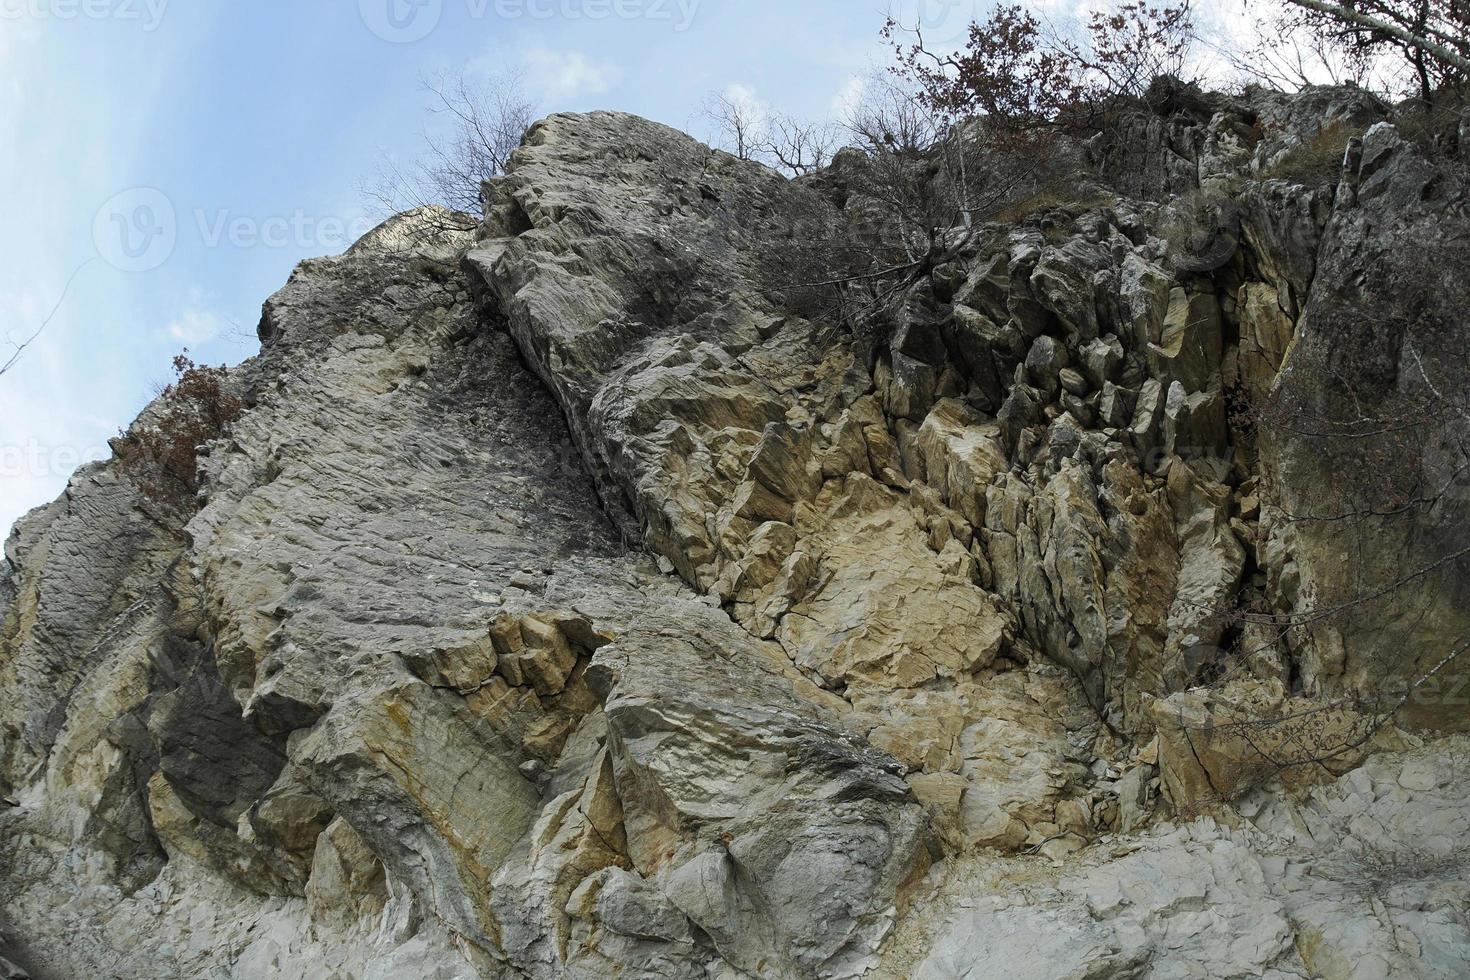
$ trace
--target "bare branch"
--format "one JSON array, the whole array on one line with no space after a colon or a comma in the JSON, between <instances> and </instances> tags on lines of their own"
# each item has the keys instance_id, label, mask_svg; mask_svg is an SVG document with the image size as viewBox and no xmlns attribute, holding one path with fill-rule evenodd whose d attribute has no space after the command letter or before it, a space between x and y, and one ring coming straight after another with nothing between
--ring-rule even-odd
<instances>
[{"instance_id":1,"label":"bare branch","mask_svg":"<svg viewBox=\"0 0 1470 980\"><path fill-rule=\"evenodd\" d=\"M59 310L76 278L87 267L99 259L94 255L80 264L69 276L58 299L51 310L32 333L19 342L10 341L12 350L8 358L0 366L0 377L12 369L21 358L26 350L37 340L50 324Z\"/></svg>"},{"instance_id":2,"label":"bare branch","mask_svg":"<svg viewBox=\"0 0 1470 980\"><path fill-rule=\"evenodd\" d=\"M1383 35L1430 55L1447 65L1452 66L1464 73L1470 73L1470 58L1438 42L1426 32L1420 34L1382 17L1373 16L1349 5L1321 0L1286 0L1292 5L1314 11L1367 31Z\"/></svg>"},{"instance_id":3,"label":"bare branch","mask_svg":"<svg viewBox=\"0 0 1470 980\"><path fill-rule=\"evenodd\" d=\"M748 101L716 93L707 98L703 110L705 117L716 126L719 142L741 160L754 160L764 138L763 121L756 107Z\"/></svg>"},{"instance_id":4,"label":"bare branch","mask_svg":"<svg viewBox=\"0 0 1470 980\"><path fill-rule=\"evenodd\" d=\"M469 226L482 214L481 182L505 172L512 153L520 144L536 113L535 107L522 93L519 77L510 72L477 82L462 73L426 77L424 87L431 97L429 112L448 121L448 133L425 132L425 156L406 169L385 158L376 183L365 192L386 215L431 205L441 205L458 214L472 216Z\"/></svg>"},{"instance_id":5,"label":"bare branch","mask_svg":"<svg viewBox=\"0 0 1470 980\"><path fill-rule=\"evenodd\" d=\"M761 148L776 166L792 176L800 176L812 173L827 165L839 142L837 131L828 123L803 121L791 116L779 113L772 116Z\"/></svg>"}]
</instances>

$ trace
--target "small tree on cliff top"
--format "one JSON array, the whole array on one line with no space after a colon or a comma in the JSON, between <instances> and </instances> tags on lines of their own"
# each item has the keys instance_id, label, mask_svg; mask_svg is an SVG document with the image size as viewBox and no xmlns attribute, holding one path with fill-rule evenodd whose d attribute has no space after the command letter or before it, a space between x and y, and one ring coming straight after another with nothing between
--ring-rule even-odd
<instances>
[{"instance_id":1,"label":"small tree on cliff top","mask_svg":"<svg viewBox=\"0 0 1470 980\"><path fill-rule=\"evenodd\" d=\"M1096 126L1101 114L1115 98L1142 98L1155 76L1183 72L1193 29L1188 0L1172 7L1136 0L1091 13L1079 38L1067 37L1044 24L1020 5L998 6L987 19L970 24L964 49L952 52L937 51L926 42L920 23L910 28L890 18L882 31L898 59L893 71L917 83L922 101L935 113L951 122L984 119L993 131L1011 135L1053 129L1090 129Z\"/></svg>"},{"instance_id":2,"label":"small tree on cliff top","mask_svg":"<svg viewBox=\"0 0 1470 980\"><path fill-rule=\"evenodd\" d=\"M714 127L714 142L740 159L761 162L792 177L808 175L825 167L840 144L837 128L826 122L809 120L771 110L745 93L733 90L722 93L712 93L705 101L701 114Z\"/></svg>"},{"instance_id":3,"label":"small tree on cliff top","mask_svg":"<svg viewBox=\"0 0 1470 980\"><path fill-rule=\"evenodd\" d=\"M430 98L430 112L447 123L447 132L425 132L423 157L406 167L385 160L376 182L366 189L366 194L385 216L430 205L446 206L452 212L478 220L482 212L481 182L505 172L511 153L520 145L536 114L535 105L524 95L518 75L506 73L479 80L461 72L425 77L423 85Z\"/></svg>"}]
</instances>

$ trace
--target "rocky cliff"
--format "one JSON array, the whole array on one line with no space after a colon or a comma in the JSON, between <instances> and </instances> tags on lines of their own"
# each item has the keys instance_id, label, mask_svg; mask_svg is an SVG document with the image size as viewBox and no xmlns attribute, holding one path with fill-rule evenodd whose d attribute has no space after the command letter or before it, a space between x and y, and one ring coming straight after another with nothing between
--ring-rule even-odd
<instances>
[{"instance_id":1,"label":"rocky cliff","mask_svg":"<svg viewBox=\"0 0 1470 980\"><path fill-rule=\"evenodd\" d=\"M1083 150L1104 197L1042 205L981 230L853 332L792 297L814 243L842 238L861 203L861 157L797 182L626 114L555 115L533 126L506 175L486 184L486 220L471 232L428 209L392 219L341 256L304 262L263 310L260 354L228 375L245 410L201 451L199 492L185 507L161 507L116 462L90 466L10 535L0 593L0 948L13 974L46 977L988 977L1238 977L1460 977L1470 970L1470 891L1461 841L1470 830L1470 745L1458 649L1470 635L1467 509L1454 450L1466 436L1463 310L1421 280L1466 275L1467 181L1394 127L1389 108L1351 90L1228 99L1194 94ZM1343 127L1355 134L1331 180L1293 179L1288 162ZM1389 509L1358 483L1378 467L1420 489ZM1293 424L1246 419L1236 406L1275 398ZM1363 430L1407 432L1383 451Z\"/></svg>"}]
</instances>

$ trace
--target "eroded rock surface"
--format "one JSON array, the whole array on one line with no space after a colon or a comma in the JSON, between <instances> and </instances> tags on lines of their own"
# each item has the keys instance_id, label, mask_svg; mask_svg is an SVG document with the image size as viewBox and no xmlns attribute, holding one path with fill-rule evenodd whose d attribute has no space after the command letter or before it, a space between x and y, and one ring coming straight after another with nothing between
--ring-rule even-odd
<instances>
[{"instance_id":1,"label":"eroded rock surface","mask_svg":"<svg viewBox=\"0 0 1470 980\"><path fill-rule=\"evenodd\" d=\"M860 201L819 178L792 182L651 122L615 113L553 116L532 127L474 231L432 209L396 217L340 257L304 262L264 309L261 355L230 373L246 409L203 454L199 499L164 507L110 463L80 471L61 500L26 517L8 541L0 651L0 952L41 976L426 977L986 977L999 961L1021 977L1462 976L1466 968L1463 744L1436 737L1467 722L1447 697L1422 705L1406 731L1361 707L1383 673L1414 677L1463 627L1463 496L1448 496L1409 530L1302 518L1335 478L1311 438L1248 431L1231 405L1272 396L1330 356L1333 310L1375 247L1464 226L1464 188L1381 122L1335 189L1259 178L1324 119L1377 123L1382 106L1313 92L1292 103L1261 92L1245 103L1201 97L1142 125L1144 192L1209 193L1219 225L1178 245L1182 197L1052 209L978 233L971 251L906 288L874 342L791 299L804 238L841 236ZM1394 650L1320 621L1343 592L1392 593L1391 571L1347 574L1338 555L1377 546L1430 568L1389 608ZM1378 311L1399 326L1376 391L1403 387L1430 339L1408 287ZM1118 160L1089 146L1103 178Z\"/></svg>"}]
</instances>

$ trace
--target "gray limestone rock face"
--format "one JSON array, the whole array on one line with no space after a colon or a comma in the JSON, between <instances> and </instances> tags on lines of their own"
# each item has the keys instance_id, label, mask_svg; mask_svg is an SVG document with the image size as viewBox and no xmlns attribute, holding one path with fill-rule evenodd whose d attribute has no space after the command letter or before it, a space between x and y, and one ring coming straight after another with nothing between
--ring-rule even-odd
<instances>
[{"instance_id":1,"label":"gray limestone rock face","mask_svg":"<svg viewBox=\"0 0 1470 980\"><path fill-rule=\"evenodd\" d=\"M153 594L168 565L177 559L178 549L168 528L140 509L138 492L109 468L98 464L79 470L61 499L26 516L15 526L5 544L7 575L4 632L6 640L0 663L6 696L0 703L0 788L16 788L33 779L66 718L65 701L83 675L91 652L129 622L146 617L153 604Z\"/></svg>"},{"instance_id":2,"label":"gray limestone rock face","mask_svg":"<svg viewBox=\"0 0 1470 980\"><path fill-rule=\"evenodd\" d=\"M1117 194L976 228L942 266L904 281L849 322L802 284L827 279L832 244L893 230L854 150L820 175L793 181L625 113L558 114L536 124L485 193L483 223L428 207L390 219L340 256L303 262L263 309L260 354L227 374L243 411L198 452L199 493L164 507L114 461L79 470L64 496L16 525L0 578L0 970L39 976L371 978L672 977L1451 977L1466 973L1465 757L1455 658L1386 713L1375 681L1413 679L1464 636L1466 502L1455 479L1465 376L1451 369L1464 339L1452 289L1424 290L1405 255L1429 241L1453 261L1466 224L1464 182L1382 120L1389 109L1345 90L1219 97L1161 79L1152 106L1083 149ZM1385 412L1439 406L1400 446L1388 491L1440 486L1417 510L1370 508L1367 521L1318 518L1372 463L1310 427L1347 404ZM1329 122L1364 129L1338 189L1258 177Z\"/></svg>"},{"instance_id":3,"label":"gray limestone rock face","mask_svg":"<svg viewBox=\"0 0 1470 980\"><path fill-rule=\"evenodd\" d=\"M786 944L810 942L788 965L809 976L873 954L892 922L896 889L928 861L924 820L897 763L865 746L797 673L728 620L627 551L603 514L557 407L526 369L456 253L409 237L407 249L368 241L341 258L305 264L266 308L263 355L239 371L250 408L208 456L206 500L183 534L159 529L178 563L174 617L151 647L129 635L142 671L131 709L116 694L87 704L101 715L88 733L63 729L66 758L53 753L47 793L6 817L7 834L97 808L95 796L140 799L139 834L156 833L177 895L165 896L166 915L195 916L191 896L217 873L261 894L266 904L341 908L354 876L386 880L379 950L427 940L446 970L558 970L597 951L567 949L565 899L586 876L606 867L638 870L654 887L711 848L742 855L743 892L704 913ZM134 913L131 898L100 923L105 934L65 946L47 924L66 919L57 902L118 887L106 873L85 877L64 894L37 888L27 869L72 846L85 853L106 843L91 829L22 857L13 907L47 962L77 970L110 956L108 931ZM580 811L562 829L594 836L583 856L532 846L556 806L551 787L585 785L609 815ZM303 968L345 957L365 919L328 931L305 914L300 933L273 936ZM333 823L369 867L345 876L317 842ZM696 970L728 951L685 939L660 956ZM203 969L230 948L203 934L172 954ZM824 876L834 904L816 910L798 898ZM682 748L669 739L725 713L723 723ZM713 803L699 786L711 766L730 773ZM600 744L611 780L601 784L582 759ZM778 455L766 481L791 496ZM823 858L807 852L812 835L831 838ZM555 887L528 889L544 871Z\"/></svg>"},{"instance_id":4,"label":"gray limestone rock face","mask_svg":"<svg viewBox=\"0 0 1470 980\"><path fill-rule=\"evenodd\" d=\"M1205 820L1157 830L1121 846L1080 857L1080 867L1044 872L1013 859L979 869L960 863L932 885L932 914L922 926L923 939L900 934L895 949L915 946L924 951L911 975L930 977L983 977L1000 961L1022 976L1163 978L1197 976L1278 978L1395 976L1454 977L1466 970L1463 864L1444 835L1462 824L1463 773L1451 774L1444 762L1464 750L1463 738L1424 753L1372 759L1367 766L1295 802L1254 800L1242 807L1252 815L1236 829ZM896 958L882 976L898 976L905 960Z\"/></svg>"},{"instance_id":5,"label":"gray limestone rock face","mask_svg":"<svg viewBox=\"0 0 1470 980\"><path fill-rule=\"evenodd\" d=\"M1339 198L1323 221L1308 290L1302 292L1296 332L1286 347L1271 392L1291 418L1335 420L1324 427L1286 421L1262 433L1262 467L1281 488L1267 502L1272 514L1269 553L1281 563L1272 573L1281 599L1328 619L1293 651L1305 666L1309 690L1376 697L1383 688L1411 686L1443 660L1466 625L1467 498L1451 461L1470 395L1454 354L1464 337L1465 274L1470 258L1461 237L1470 225L1470 186L1463 169L1436 165L1387 122L1377 122L1364 135L1355 198ZM1470 684L1470 663L1445 663L1426 692L1404 702L1411 724L1462 730L1470 721L1455 692ZM1361 430L1388 416L1402 418L1396 438L1365 438ZM1403 556L1393 562L1344 560L1368 552ZM1326 372L1344 379L1331 385L1316 382Z\"/></svg>"}]
</instances>

